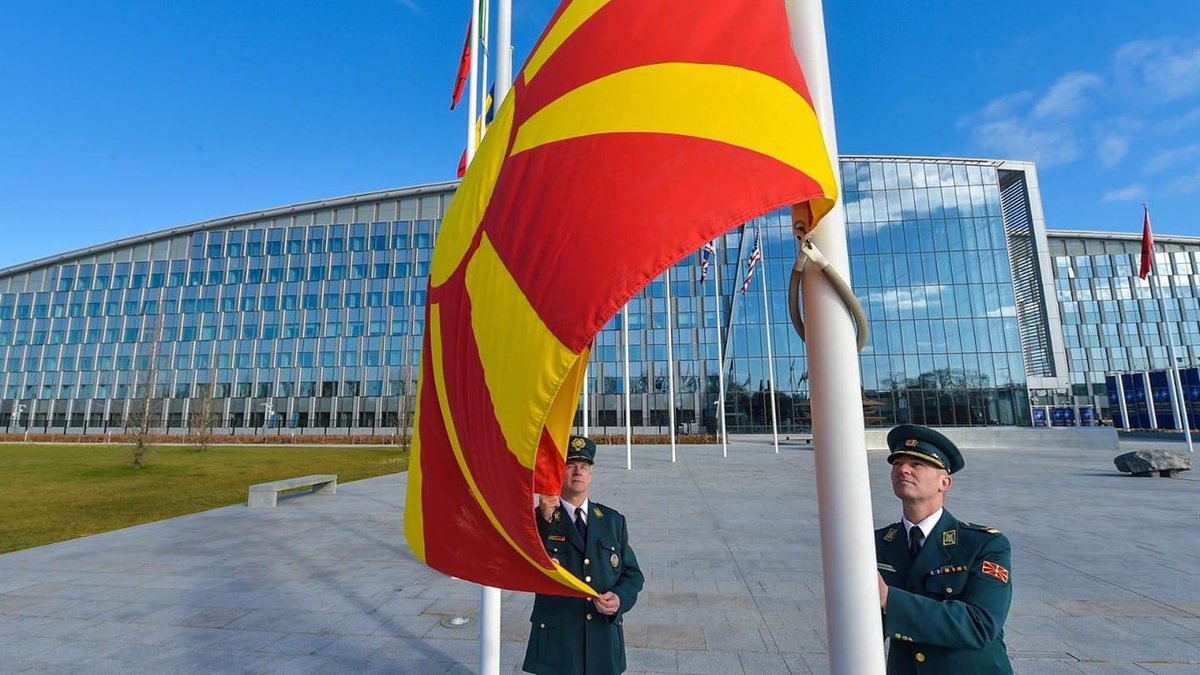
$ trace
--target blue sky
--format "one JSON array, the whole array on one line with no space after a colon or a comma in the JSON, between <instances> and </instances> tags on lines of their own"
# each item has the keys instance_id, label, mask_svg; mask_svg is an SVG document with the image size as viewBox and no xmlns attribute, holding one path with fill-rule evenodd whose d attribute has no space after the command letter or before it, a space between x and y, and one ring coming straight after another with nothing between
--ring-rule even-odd
<instances>
[{"instance_id":1,"label":"blue sky","mask_svg":"<svg viewBox=\"0 0 1200 675\"><path fill-rule=\"evenodd\" d=\"M446 110L469 11L468 0L362 0L327 2L209 0L205 2L18 0L0 5L0 171L0 268L110 240L209 219L318 199L451 179L464 143L465 109ZM893 0L843 0L825 3L840 151L844 154L888 154L1025 159L1037 162L1049 228L1138 232L1141 201L1149 201L1156 234L1200 235L1196 204L1200 201L1200 4L1183 0L1127 2L897 2ZM518 67L557 4L555 0L514 0L514 46Z\"/></svg>"}]
</instances>

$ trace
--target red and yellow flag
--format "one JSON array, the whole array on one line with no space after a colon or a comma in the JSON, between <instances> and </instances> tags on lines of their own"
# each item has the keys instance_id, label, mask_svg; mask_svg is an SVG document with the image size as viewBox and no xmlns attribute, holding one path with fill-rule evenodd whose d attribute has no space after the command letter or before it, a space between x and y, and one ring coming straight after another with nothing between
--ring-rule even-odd
<instances>
[{"instance_id":1,"label":"red and yellow flag","mask_svg":"<svg viewBox=\"0 0 1200 675\"><path fill-rule=\"evenodd\" d=\"M444 218L432 261L405 521L406 538L415 556L437 570L477 583L520 591L586 596L595 592L548 557L537 534L532 495L559 493L566 449L592 339L623 304L666 268L722 233L754 217L788 205L808 203L817 220L829 210L837 193L832 168L801 70L792 52L783 0L734 0L681 4L640 0L566 0L558 9L495 118Z\"/></svg>"}]
</instances>

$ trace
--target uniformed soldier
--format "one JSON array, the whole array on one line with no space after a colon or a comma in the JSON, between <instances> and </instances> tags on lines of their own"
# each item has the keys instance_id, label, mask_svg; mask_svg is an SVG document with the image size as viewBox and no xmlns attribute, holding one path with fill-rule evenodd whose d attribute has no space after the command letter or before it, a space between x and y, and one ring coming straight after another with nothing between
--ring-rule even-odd
<instances>
[{"instance_id":1,"label":"uniformed soldier","mask_svg":"<svg viewBox=\"0 0 1200 675\"><path fill-rule=\"evenodd\" d=\"M887 436L893 491L903 505L903 520L876 531L879 590L885 638L890 639L887 671L889 675L913 674L980 675L1013 673L1003 638L1003 627L1012 601L1010 541L995 528L959 521L942 507L953 482L952 475L965 465L959 449L941 433L927 427L906 424L893 428Z\"/></svg>"},{"instance_id":2,"label":"uniformed soldier","mask_svg":"<svg viewBox=\"0 0 1200 675\"><path fill-rule=\"evenodd\" d=\"M542 496L534 515L546 550L560 565L600 593L600 598L583 599L537 594L531 616L531 632L522 669L530 673L564 675L594 675L623 673L626 667L623 627L623 617L634 605L645 580L629 543L625 517L617 511L588 499L596 450L594 442L584 437L572 436L569 441L561 497Z\"/></svg>"}]
</instances>

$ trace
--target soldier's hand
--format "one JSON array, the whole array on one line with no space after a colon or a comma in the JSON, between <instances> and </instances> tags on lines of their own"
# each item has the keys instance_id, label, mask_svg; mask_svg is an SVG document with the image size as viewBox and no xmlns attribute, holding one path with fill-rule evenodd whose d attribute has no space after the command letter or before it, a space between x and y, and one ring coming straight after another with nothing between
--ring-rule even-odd
<instances>
[{"instance_id":1,"label":"soldier's hand","mask_svg":"<svg viewBox=\"0 0 1200 675\"><path fill-rule=\"evenodd\" d=\"M539 510L542 518L548 522L550 522L560 503L560 497L556 496L542 495L539 501Z\"/></svg>"},{"instance_id":2,"label":"soldier's hand","mask_svg":"<svg viewBox=\"0 0 1200 675\"><path fill-rule=\"evenodd\" d=\"M619 611L620 603L620 598L614 593L610 591L603 594L601 597L593 599L593 604L599 613L609 616L615 615Z\"/></svg>"},{"instance_id":3,"label":"soldier's hand","mask_svg":"<svg viewBox=\"0 0 1200 675\"><path fill-rule=\"evenodd\" d=\"M881 574L877 570L878 589L880 600L880 605L881 609L886 611L889 587L882 578Z\"/></svg>"}]
</instances>

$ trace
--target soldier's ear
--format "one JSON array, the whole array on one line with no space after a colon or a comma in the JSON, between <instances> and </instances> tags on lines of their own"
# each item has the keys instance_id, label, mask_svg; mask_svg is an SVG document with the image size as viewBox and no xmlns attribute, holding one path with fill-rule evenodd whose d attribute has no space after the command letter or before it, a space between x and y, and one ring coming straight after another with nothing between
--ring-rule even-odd
<instances>
[{"instance_id":1,"label":"soldier's ear","mask_svg":"<svg viewBox=\"0 0 1200 675\"><path fill-rule=\"evenodd\" d=\"M947 473L943 473L941 478L942 492L948 492L953 484L953 477Z\"/></svg>"}]
</instances>

